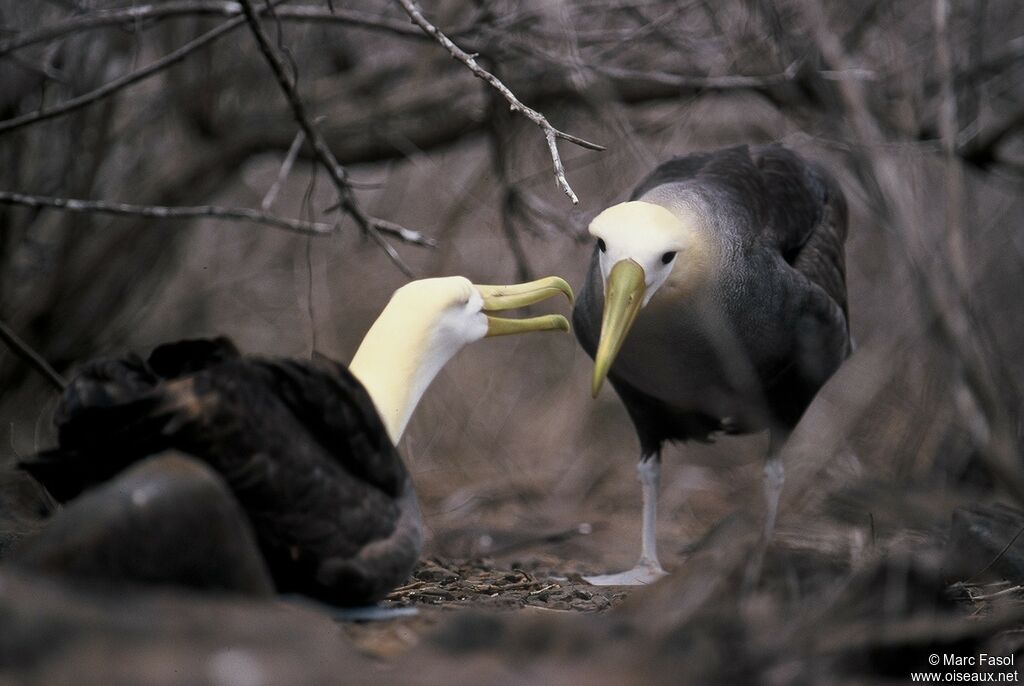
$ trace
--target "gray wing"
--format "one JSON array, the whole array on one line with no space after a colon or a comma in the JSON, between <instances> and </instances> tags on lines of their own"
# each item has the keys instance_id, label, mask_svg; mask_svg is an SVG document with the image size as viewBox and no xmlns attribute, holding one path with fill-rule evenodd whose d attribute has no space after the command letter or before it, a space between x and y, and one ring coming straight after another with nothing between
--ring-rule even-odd
<instances>
[{"instance_id":1,"label":"gray wing","mask_svg":"<svg viewBox=\"0 0 1024 686\"><path fill-rule=\"evenodd\" d=\"M847 233L847 207L844 195L835 180L826 172L778 144L754 149L753 155L765 196L769 199L762 236L777 248L784 259L811 282L820 287L842 310L844 317L848 316L844 245Z\"/></svg>"},{"instance_id":2,"label":"gray wing","mask_svg":"<svg viewBox=\"0 0 1024 686\"><path fill-rule=\"evenodd\" d=\"M837 183L824 171L781 146L775 145L753 149L752 154L767 203L761 234L765 243L774 248L792 269L797 280L789 291L800 298L798 307L783 308L794 317L786 326L797 332L796 347L789 354L783 369L765 376L765 388L773 411L788 425L795 424L817 392L851 351L845 278L844 244L847 232L847 209L845 199Z\"/></svg>"}]
</instances>

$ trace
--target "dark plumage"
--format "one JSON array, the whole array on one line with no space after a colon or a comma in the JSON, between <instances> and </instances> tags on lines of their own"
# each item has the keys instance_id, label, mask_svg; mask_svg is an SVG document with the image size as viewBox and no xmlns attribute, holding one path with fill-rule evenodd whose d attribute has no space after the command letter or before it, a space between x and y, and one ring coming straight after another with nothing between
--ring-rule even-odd
<instances>
[{"instance_id":1,"label":"dark plumage","mask_svg":"<svg viewBox=\"0 0 1024 686\"><path fill-rule=\"evenodd\" d=\"M364 387L344 366L324 358L308 361L244 357L224 338L214 340L184 341L158 347L146 361L136 356L94 361L86 365L64 394L56 416L60 446L23 465L60 500L69 500L87 487L105 481L131 463L149 455L173 448L201 459L223 477L247 513L279 590L301 592L338 604L366 603L378 598L408 577L421 547L419 512L409 476Z\"/></svg>"},{"instance_id":2,"label":"dark plumage","mask_svg":"<svg viewBox=\"0 0 1024 686\"><path fill-rule=\"evenodd\" d=\"M411 480L395 448L424 391L439 371L464 345L490 337L545 331L569 331L568 320L557 314L515 319L502 314L563 294L572 302L572 290L562 278L548 277L521 284L479 286L460 276L415 280L398 289L367 333L348 368L321 356L313 361L243 357L227 339L184 341L158 347L145 361L136 356L90 362L66 390L56 415L59 447L23 465L59 499L68 500L91 485L103 482L142 457L173 449L200 459L220 474L247 513L279 590L297 591L337 604L362 604L379 598L406 579L422 547L420 516Z\"/></svg>"},{"instance_id":3,"label":"dark plumage","mask_svg":"<svg viewBox=\"0 0 1024 686\"><path fill-rule=\"evenodd\" d=\"M612 366L609 379L629 411L646 451L655 451L664 440L708 440L717 430L732 433L774 425L793 428L819 388L849 353L844 253L847 209L843 194L828 175L780 145L750 149L742 147L675 158L659 166L632 191L630 200L640 200L669 184L682 186L704 200L714 213L718 240L728 245L730 256L717 286L721 317L719 332L693 331L712 348L714 336L729 336L753 367L756 382L746 391L765 396L757 399L763 410L762 423L747 428L706 412L699 405L679 407L645 394ZM572 317L579 344L593 357L597 349L605 293L595 248L586 282L579 295ZM681 346L677 353L684 358L689 351Z\"/></svg>"},{"instance_id":4,"label":"dark plumage","mask_svg":"<svg viewBox=\"0 0 1024 686\"><path fill-rule=\"evenodd\" d=\"M687 250L665 252L664 259L675 260L666 285L638 310L607 376L632 418L641 443L642 462L656 462L664 441L710 440L716 432L743 433L771 428L773 437L772 459L815 395L850 352L844 254L848 212L841 189L827 173L780 145L739 147L675 158L658 166L634 190L629 198L671 211L710 255L699 279L684 287L687 271L698 268ZM603 250L608 249L607 259L622 262L638 226L622 224L594 229L593 234L605 237L594 250L587 278L573 313L574 329L582 347L594 358L601 340L608 264L602 267ZM635 258L646 275L650 298L652 267ZM626 246L612 254L616 237ZM776 480L781 489L781 462Z\"/></svg>"}]
</instances>

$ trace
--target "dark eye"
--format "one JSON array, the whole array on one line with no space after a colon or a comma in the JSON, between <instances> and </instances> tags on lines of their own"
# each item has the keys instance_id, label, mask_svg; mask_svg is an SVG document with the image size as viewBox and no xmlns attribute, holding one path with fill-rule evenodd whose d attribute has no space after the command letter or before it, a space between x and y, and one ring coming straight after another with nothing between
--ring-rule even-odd
<instances>
[{"instance_id":1,"label":"dark eye","mask_svg":"<svg viewBox=\"0 0 1024 686\"><path fill-rule=\"evenodd\" d=\"M606 252L606 245L602 238L601 240L600 237L597 242L598 249L602 252Z\"/></svg>"},{"instance_id":2,"label":"dark eye","mask_svg":"<svg viewBox=\"0 0 1024 686\"><path fill-rule=\"evenodd\" d=\"M661 260L663 264L668 264L676 257L676 252L667 252L662 255Z\"/></svg>"}]
</instances>

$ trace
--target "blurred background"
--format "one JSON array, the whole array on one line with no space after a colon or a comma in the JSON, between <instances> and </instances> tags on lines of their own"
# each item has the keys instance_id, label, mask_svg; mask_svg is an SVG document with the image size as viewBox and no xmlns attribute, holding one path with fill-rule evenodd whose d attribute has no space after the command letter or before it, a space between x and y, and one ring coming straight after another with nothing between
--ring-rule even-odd
<instances>
[{"instance_id":1,"label":"blurred background","mask_svg":"<svg viewBox=\"0 0 1024 686\"><path fill-rule=\"evenodd\" d=\"M811 406L786 453L788 476L777 538L784 544L853 560L867 547L898 547L948 523L956 506L1024 499L1024 471L1020 462L1024 326L1024 5L1014 0L896 2L577 0L423 2L423 14L559 129L608 147L600 152L558 142L577 207L557 187L543 133L411 22L397 2L281 2L263 24L284 56L306 107L350 176L356 199L365 212L420 232L437 243L432 249L383 234L416 277L462 274L478 283L504 283L557 273L579 288L593 247L585 231L591 217L626 195L651 168L674 155L738 144L783 143L833 172L850 203L847 273L855 353ZM96 89L142 69L238 16L238 3L215 1L0 0L0 192L156 206L262 207L274 215L335 225L331 235L305 236L246 221L170 220L31 207L7 194L0 205L0 317L65 375L92 356L146 350L166 340L225 333L251 354L351 358L365 330L407 276L349 217L330 210L338 194L306 145L287 163L299 127L244 22L133 85L95 96ZM400 447L416 481L429 531L428 556L510 558L527 553L565 571L604 571L632 564L639 545L638 441L613 391L589 398L590 361L570 336L550 334L480 342L456 356L427 392ZM706 533L758 495L766 435L671 447L665 456L659 540L666 567L682 569ZM0 348L0 460L8 462L50 445L55 392L17 358ZM43 120L37 114L77 98L87 105Z\"/></svg>"}]
</instances>

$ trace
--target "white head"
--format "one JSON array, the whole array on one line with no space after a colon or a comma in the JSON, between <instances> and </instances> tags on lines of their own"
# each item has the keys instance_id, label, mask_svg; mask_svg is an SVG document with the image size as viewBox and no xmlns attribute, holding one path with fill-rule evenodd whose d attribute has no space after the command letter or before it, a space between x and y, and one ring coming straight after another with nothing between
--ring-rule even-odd
<instances>
[{"instance_id":1,"label":"white head","mask_svg":"<svg viewBox=\"0 0 1024 686\"><path fill-rule=\"evenodd\" d=\"M373 400L394 443L398 442L412 413L426 389L439 371L463 346L486 337L544 330L570 330L567 320L562 315L548 315L523 319L508 319L492 316L490 312L525 306L562 293L572 300L572 292L567 283L556 277L508 286L475 286L467 278L456 276L414 281L398 289L364 338L350 366L350 371L361 381Z\"/></svg>"},{"instance_id":2,"label":"white head","mask_svg":"<svg viewBox=\"0 0 1024 686\"><path fill-rule=\"evenodd\" d=\"M671 210L661 205L643 201L629 201L612 206L600 213L591 223L589 231L597 240L605 299L600 340L595 362L592 391L596 396L640 309L646 306L663 285L671 280L678 287L685 288L703 280L708 274L709 240L699 229L701 218L697 212L686 206L676 206Z\"/></svg>"},{"instance_id":3,"label":"white head","mask_svg":"<svg viewBox=\"0 0 1024 686\"><path fill-rule=\"evenodd\" d=\"M682 255L680 262L692 261L692 255L687 255L699 242L696 225L700 218L694 213L677 214L660 205L642 201L629 201L612 206L600 213L590 224L589 231L597 239L601 269L605 285L614 266L624 260L632 260L643 270L645 291L641 304L645 306L673 272L678 258Z\"/></svg>"}]
</instances>

